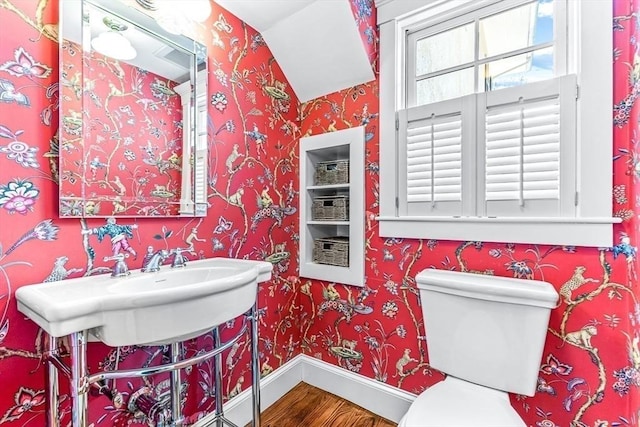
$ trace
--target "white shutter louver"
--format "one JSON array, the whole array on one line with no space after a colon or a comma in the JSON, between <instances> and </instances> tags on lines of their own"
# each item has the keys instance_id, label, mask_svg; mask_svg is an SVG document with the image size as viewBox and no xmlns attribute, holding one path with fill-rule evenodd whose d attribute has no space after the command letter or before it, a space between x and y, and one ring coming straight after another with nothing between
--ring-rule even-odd
<instances>
[{"instance_id":1,"label":"white shutter louver","mask_svg":"<svg viewBox=\"0 0 640 427\"><path fill-rule=\"evenodd\" d=\"M525 101L487 109L485 123L486 159L485 177L486 181L485 194L486 200L518 200L522 204L525 200L548 199L558 199L560 195L560 104L559 95L548 99L529 102Z\"/></svg>"},{"instance_id":2,"label":"white shutter louver","mask_svg":"<svg viewBox=\"0 0 640 427\"><path fill-rule=\"evenodd\" d=\"M434 204L440 201L460 201L462 197L461 187L462 181L462 120L460 113L444 116L434 116L407 123L406 157L407 165L407 202L430 202Z\"/></svg>"}]
</instances>

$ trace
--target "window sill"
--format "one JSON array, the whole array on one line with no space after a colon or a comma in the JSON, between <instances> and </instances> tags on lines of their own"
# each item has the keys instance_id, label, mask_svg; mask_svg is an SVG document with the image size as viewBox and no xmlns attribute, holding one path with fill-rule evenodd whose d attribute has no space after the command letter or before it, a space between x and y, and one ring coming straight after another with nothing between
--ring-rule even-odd
<instances>
[{"instance_id":1,"label":"window sill","mask_svg":"<svg viewBox=\"0 0 640 427\"><path fill-rule=\"evenodd\" d=\"M381 237L411 238L445 240L540 244L572 246L610 247L613 245L613 224L622 222L620 218L513 218L453 217L397 217L381 216L377 218L379 222L379 233Z\"/></svg>"}]
</instances>

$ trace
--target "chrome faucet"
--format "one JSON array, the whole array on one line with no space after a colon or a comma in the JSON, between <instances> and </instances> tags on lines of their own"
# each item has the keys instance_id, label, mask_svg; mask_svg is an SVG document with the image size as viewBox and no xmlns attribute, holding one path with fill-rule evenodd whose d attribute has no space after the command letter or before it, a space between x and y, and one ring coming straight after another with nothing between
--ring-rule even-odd
<instances>
[{"instance_id":1,"label":"chrome faucet","mask_svg":"<svg viewBox=\"0 0 640 427\"><path fill-rule=\"evenodd\" d=\"M168 258L169 254L168 250L159 250L149 256L145 256L142 267L141 272L157 272L160 268L164 261Z\"/></svg>"},{"instance_id":2,"label":"chrome faucet","mask_svg":"<svg viewBox=\"0 0 640 427\"><path fill-rule=\"evenodd\" d=\"M115 265L112 269L111 277L117 278L118 277L124 277L130 274L130 272L126 263L125 260L128 256L128 254L119 253L112 256L108 256L103 258L104 261L115 261Z\"/></svg>"},{"instance_id":3,"label":"chrome faucet","mask_svg":"<svg viewBox=\"0 0 640 427\"><path fill-rule=\"evenodd\" d=\"M182 253L183 252L188 249L178 248L174 248L176 249L171 250L171 252L174 256L171 266L172 268L185 267L188 260Z\"/></svg>"}]
</instances>

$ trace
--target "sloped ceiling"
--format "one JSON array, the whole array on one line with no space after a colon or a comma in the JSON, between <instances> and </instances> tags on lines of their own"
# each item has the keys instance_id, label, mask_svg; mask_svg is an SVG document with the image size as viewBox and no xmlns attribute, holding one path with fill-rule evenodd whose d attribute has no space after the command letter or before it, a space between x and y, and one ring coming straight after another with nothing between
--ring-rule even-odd
<instances>
[{"instance_id":1,"label":"sloped ceiling","mask_svg":"<svg viewBox=\"0 0 640 427\"><path fill-rule=\"evenodd\" d=\"M327 94L373 80L374 75L350 7L348 0L216 0L217 3L253 27L261 33L300 101L305 102Z\"/></svg>"}]
</instances>

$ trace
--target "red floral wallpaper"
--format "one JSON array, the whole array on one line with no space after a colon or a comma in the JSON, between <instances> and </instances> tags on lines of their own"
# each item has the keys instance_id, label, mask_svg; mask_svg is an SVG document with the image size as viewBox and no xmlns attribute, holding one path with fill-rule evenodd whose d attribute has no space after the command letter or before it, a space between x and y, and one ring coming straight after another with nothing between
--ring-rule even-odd
<instances>
[{"instance_id":1,"label":"red floral wallpaper","mask_svg":"<svg viewBox=\"0 0 640 427\"><path fill-rule=\"evenodd\" d=\"M75 42L64 40L61 51L63 66L60 93L63 104L59 146L60 160L60 216L150 216L177 215L180 207L182 156L182 108L180 96L173 90L177 83L163 78L153 73L94 52L84 52Z\"/></svg>"},{"instance_id":2,"label":"red floral wallpaper","mask_svg":"<svg viewBox=\"0 0 640 427\"><path fill-rule=\"evenodd\" d=\"M616 246L608 248L526 245L381 238L374 218L378 212L379 120L378 80L311 101L301 106L302 133L313 134L360 125L366 125L366 287L362 289L301 278L300 303L301 351L377 380L416 393L441 380L442 374L430 368L427 355L428 341L423 325L421 308L414 276L425 268L488 272L498 275L546 280L553 284L563 296L559 307L553 311L538 379L538 388L535 397L511 396L512 404L529 426L545 427L590 426L596 427L637 425L639 421L640 353L640 308L638 304L637 247L639 234L636 215L639 202L637 184L640 174L637 140L638 113L636 100L640 87L638 45L638 2L613 1L615 20L612 24L615 40L613 55L615 103L612 124L615 138L613 199L614 214L624 220L615 230ZM373 1L352 0L352 8L372 63L377 70L378 40ZM347 304L355 298L370 309L362 310ZM326 304L332 300L340 300L346 304ZM343 307L340 312L325 307ZM569 290L573 282L580 286Z\"/></svg>"},{"instance_id":3,"label":"red floral wallpaper","mask_svg":"<svg viewBox=\"0 0 640 427\"><path fill-rule=\"evenodd\" d=\"M533 398L512 395L512 403L530 426L629 426L638 424L640 373L640 306L637 302L638 189L640 154L637 147L638 41L638 2L614 0L614 106L611 119L615 137L613 202L615 215L625 219L616 229L616 245L611 248L560 247L380 238L374 218L378 210L378 81L374 81L300 105L259 34L214 4L210 20L196 29L197 37L209 47L210 95L208 126L210 155L209 216L201 219L118 218L113 225L102 219L58 218L58 187L56 183L58 79L57 0L0 0L0 299L0 425L43 426L44 382L41 356L46 344L38 328L15 309L14 290L26 284L108 272L111 265L100 260L114 251L142 252L150 245L157 249L187 245L192 248L190 258L222 256L268 260L274 264L274 279L261 287L259 297L261 311L260 342L262 374L267 374L301 352L416 393L443 378L428 365L426 339L413 276L427 267L490 272L500 275L548 280L559 290L578 273L586 280L565 296L552 315L538 382L538 393ZM298 232L297 143L300 136L365 124L366 128L366 287L358 288L300 278L297 271ZM166 387L165 376L146 380L116 381L108 396L93 396L90 404L94 426L148 423L125 409L130 395L145 386L155 395ZM97 343L90 345L91 370L158 363L165 356L163 348L147 347L108 348ZM188 383L185 412L191 420L212 409L212 365L204 363L184 374ZM225 355L224 398L232 397L249 384L248 339ZM350 1L372 63L377 70L378 43L373 0ZM344 312L323 309L323 303L330 299L357 300L370 309L357 311L347 305ZM210 347L211 341L204 337L185 349L187 354ZM583 329L590 339L582 342L570 338ZM229 334L239 322L224 325ZM128 246L116 245L124 234ZM131 266L140 267L139 255Z\"/></svg>"},{"instance_id":4,"label":"red floral wallpaper","mask_svg":"<svg viewBox=\"0 0 640 427\"><path fill-rule=\"evenodd\" d=\"M189 260L217 256L266 260L274 264L273 280L262 285L259 292L260 322L260 366L265 375L293 357L298 352L299 332L296 322L294 286L297 282L297 143L299 136L297 99L260 35L214 3L209 21L193 28L197 39L207 45L209 56L209 106L207 127L210 155L208 216L204 218L83 219L59 218L57 174L69 177L57 168L58 101L61 94L58 61L58 0L0 0L0 233L0 426L44 426L44 372L41 360L46 343L40 330L16 310L15 289L29 284L108 272L114 263L102 260L114 252L130 252L129 267L139 268L148 245L156 250L189 246ZM118 380L110 385L106 395L90 397L90 421L96 426L147 425L151 422L126 410L130 395L147 387L153 397L167 389L166 375L145 380ZM162 162L171 161L171 138L157 138L141 125L130 126L125 104L117 96L96 92L103 104L108 98L121 116L105 123L111 127L122 124L120 148L128 136L136 156L149 141L155 146L148 170L159 175ZM122 347L115 350L94 342L89 345L90 370L136 367L161 362L167 349L152 347ZM185 413L192 421L214 406L212 390L213 367L211 362L198 365L183 374L187 383ZM250 384L249 339L245 337L225 355L224 398L231 397ZM184 348L187 356L211 345L211 339L206 337ZM133 70L129 76L142 84L143 99L162 100L153 96L144 79ZM120 175L128 195L138 190L126 176ZM230 322L223 327L223 335L233 333L241 322ZM112 159L109 183L113 184L119 161ZM114 205L101 203L100 214L111 214ZM63 399L64 417L68 420L69 400ZM103 168L95 176L103 181Z\"/></svg>"}]
</instances>

